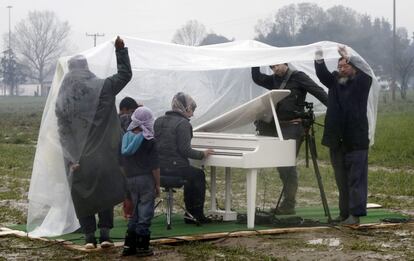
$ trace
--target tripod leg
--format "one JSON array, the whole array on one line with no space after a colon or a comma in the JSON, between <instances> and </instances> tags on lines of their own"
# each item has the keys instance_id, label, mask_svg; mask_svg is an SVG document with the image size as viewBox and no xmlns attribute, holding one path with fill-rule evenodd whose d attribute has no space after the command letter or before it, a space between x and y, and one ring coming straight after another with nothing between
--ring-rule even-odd
<instances>
[{"instance_id":1,"label":"tripod leg","mask_svg":"<svg viewBox=\"0 0 414 261\"><path fill-rule=\"evenodd\" d=\"M282 190L278 199L275 209L276 211L278 209L283 195L284 193L285 188L283 185Z\"/></svg>"},{"instance_id":2,"label":"tripod leg","mask_svg":"<svg viewBox=\"0 0 414 261\"><path fill-rule=\"evenodd\" d=\"M329 208L326 197L320 173L318 163L317 164L316 148L315 139L313 133L313 128L312 130L312 135L308 135L309 144L309 148L315 173L319 188L322 202L325 213L325 215L328 219L328 223L332 223L332 219L330 213Z\"/></svg>"},{"instance_id":3,"label":"tripod leg","mask_svg":"<svg viewBox=\"0 0 414 261\"><path fill-rule=\"evenodd\" d=\"M305 157L306 166L308 169L309 165L309 135L308 131L310 130L305 130Z\"/></svg>"}]
</instances>

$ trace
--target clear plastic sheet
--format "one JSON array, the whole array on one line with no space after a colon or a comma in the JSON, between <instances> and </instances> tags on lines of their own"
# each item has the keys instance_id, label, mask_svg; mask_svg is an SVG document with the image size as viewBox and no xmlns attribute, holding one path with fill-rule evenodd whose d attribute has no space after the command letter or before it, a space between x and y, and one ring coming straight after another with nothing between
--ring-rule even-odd
<instances>
[{"instance_id":1,"label":"clear plastic sheet","mask_svg":"<svg viewBox=\"0 0 414 261\"><path fill-rule=\"evenodd\" d=\"M338 43L330 42L320 42L309 45L281 48L274 47L252 40L197 47L192 47L127 37L122 37L128 47L133 71L133 78L117 97L117 103L126 96L132 97L151 109L155 116L160 116L170 109L172 96L180 91L187 93L196 100L197 106L192 123L195 127L227 111L240 105L265 92L264 88L258 86L252 81L250 68L254 66L263 66L260 71L270 73L269 64L288 63L293 67L306 73L321 86L315 74L313 62L316 48L322 47L326 64L331 71L336 69L339 56L337 51ZM29 209L27 227L30 234L36 236L55 236L71 232L79 227L74 210L63 162L63 153L58 141L57 124L55 109L57 95L62 80L67 71L67 56L59 60L49 96L46 103L41 124L29 192ZM90 70L100 78L104 78L116 72L116 63L113 42L108 42L81 53L87 57ZM361 70L369 74L373 78L368 105L369 134L372 145L374 140L379 85L370 66L362 66ZM323 113L326 108L313 97L308 95L307 100L314 103L315 113ZM360 56L350 47L348 51L353 55Z\"/></svg>"}]
</instances>

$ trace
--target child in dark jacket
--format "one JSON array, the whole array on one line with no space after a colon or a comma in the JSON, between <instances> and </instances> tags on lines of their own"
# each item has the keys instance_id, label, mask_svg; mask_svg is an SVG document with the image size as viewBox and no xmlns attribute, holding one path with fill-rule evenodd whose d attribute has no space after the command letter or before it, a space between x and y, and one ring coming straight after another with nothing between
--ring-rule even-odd
<instances>
[{"instance_id":1,"label":"child in dark jacket","mask_svg":"<svg viewBox=\"0 0 414 261\"><path fill-rule=\"evenodd\" d=\"M138 107L131 116L131 121L123 138L121 151L123 158L123 164L127 178L128 190L130 191L134 209L132 218L129 219L128 227L125 239L122 256L127 256L131 255L144 256L153 255L153 251L149 246L151 221L154 215L154 199L159 196L160 190L160 173L158 159L158 155L155 144L153 127L154 119L151 111L145 107Z\"/></svg>"},{"instance_id":2,"label":"child in dark jacket","mask_svg":"<svg viewBox=\"0 0 414 261\"><path fill-rule=\"evenodd\" d=\"M131 116L134 111L139 107L142 106L137 103L133 98L129 97L124 97L121 101L119 105L119 117L123 134L125 133L131 121ZM123 212L124 216L127 220L132 217L133 210L133 206L131 197L129 191L127 191L127 193L123 203Z\"/></svg>"}]
</instances>

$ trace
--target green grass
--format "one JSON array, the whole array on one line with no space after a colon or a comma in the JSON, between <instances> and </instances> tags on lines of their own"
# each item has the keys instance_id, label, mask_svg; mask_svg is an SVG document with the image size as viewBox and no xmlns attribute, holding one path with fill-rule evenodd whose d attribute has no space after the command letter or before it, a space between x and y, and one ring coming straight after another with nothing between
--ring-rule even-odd
<instances>
[{"instance_id":1,"label":"green grass","mask_svg":"<svg viewBox=\"0 0 414 261\"><path fill-rule=\"evenodd\" d=\"M414 197L414 174L405 170L414 168L414 120L414 103L410 101L414 95L410 92L408 100L385 104L380 101L378 115L376 138L376 144L371 148L369 156L370 166L379 166L384 168L370 169L369 174L369 200L389 207L402 208L413 208L414 200L407 200L398 197ZM0 200L20 200L25 198L28 190L37 139L45 98L39 97L0 97L0 153L0 181L8 186L0 189ZM280 194L281 182L275 169L264 169L259 172L257 195L258 207L263 208L272 207ZM312 165L308 169L303 166L304 152L303 146L299 157L302 163L298 168L300 173L298 199L298 206L320 204L319 193ZM327 148L319 144L323 130L321 127L316 126L316 139L320 163L321 174L328 200L336 205L337 193L333 172L330 166ZM233 178L233 203L235 207L243 208L245 203L245 173L235 168ZM218 191L224 191L224 181L218 185ZM224 205L219 195L219 206ZM177 197L179 201L182 196L179 192ZM8 212L13 213L13 207L10 207ZM223 176L219 168L219 177ZM116 213L121 214L118 208ZM321 118L316 122L322 122Z\"/></svg>"},{"instance_id":2,"label":"green grass","mask_svg":"<svg viewBox=\"0 0 414 261\"><path fill-rule=\"evenodd\" d=\"M407 101L388 103L380 101L378 115L375 145L370 149L369 160L370 166L375 166L369 170L369 202L382 204L385 208L414 210L414 113L413 92L410 92ZM26 201L36 144L45 98L39 97L0 97L0 225L24 224L26 220L26 209L19 204ZM241 245L229 246L211 242L195 242L182 245L178 248L167 246L160 246L158 251L176 251L176 258L183 260L276 260L273 256L259 249L254 249ZM94 260L101 260L107 256L119 259L119 250L113 249L103 254L99 253L86 254L67 250L58 245L48 246L45 251L45 243L12 238L0 238L0 251L15 257L24 259L32 255L43 259L64 260L68 258ZM273 207L280 193L281 182L275 169L263 169L259 174L257 192L257 207L263 208ZM298 207L320 206L320 197L313 169L303 167L303 146L300 156L299 177ZM327 149L319 144L323 130L321 127L316 127L316 139L320 163L321 176L330 206L335 207L337 203L337 191ZM233 205L235 209L245 209L245 175L243 171L235 169L232 176L233 182ZM270 243L275 249L309 249L313 248L319 251L329 251L326 246L311 246L306 244L306 240L292 239L288 240L275 240ZM378 252L379 245L374 242L363 242L359 240L352 240L344 243L344 251L369 251ZM218 173L219 180L218 191L224 191L223 170L219 168ZM25 250L9 248L10 244L29 248ZM223 207L223 195L218 194L218 205ZM405 256L414 260L412 248ZM182 200L182 189L175 196L177 200ZM285 260L290 258L284 254L276 259ZM120 207L116 207L116 214L121 215ZM378 238L377 234L369 238ZM323 117L316 121L323 122ZM207 202L210 195L207 191Z\"/></svg>"},{"instance_id":3,"label":"green grass","mask_svg":"<svg viewBox=\"0 0 414 261\"><path fill-rule=\"evenodd\" d=\"M44 97L0 97L0 143L19 144L34 144L37 140L41 117L46 100Z\"/></svg>"}]
</instances>

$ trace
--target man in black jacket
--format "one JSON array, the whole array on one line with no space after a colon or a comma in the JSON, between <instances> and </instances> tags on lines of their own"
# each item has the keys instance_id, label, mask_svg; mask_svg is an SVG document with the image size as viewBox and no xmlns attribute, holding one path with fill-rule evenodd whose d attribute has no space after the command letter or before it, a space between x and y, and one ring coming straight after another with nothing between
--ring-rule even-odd
<instances>
[{"instance_id":1,"label":"man in black jacket","mask_svg":"<svg viewBox=\"0 0 414 261\"><path fill-rule=\"evenodd\" d=\"M316 73L321 82L329 89L328 106L325 121L325 127L322 140L322 144L330 148L330 152L331 162L334 169L336 181L339 192L339 203L340 215L337 220L342 222L342 224L348 225L359 224L359 216L366 216L367 190L368 156L368 149L369 145L368 130L367 105L372 79L367 73L367 65L359 58L355 56L349 56L345 47L339 47L338 51L341 57L338 62L338 71L329 72L323 59L323 54L321 49L316 51L315 56L315 67ZM363 72L360 68L366 68Z\"/></svg>"},{"instance_id":2,"label":"man in black jacket","mask_svg":"<svg viewBox=\"0 0 414 261\"><path fill-rule=\"evenodd\" d=\"M255 83L269 90L278 89L287 89L291 91L289 95L278 103L276 110L277 116L280 122L282 134L285 139L296 139L296 151L298 152L303 141L304 133L304 129L298 116L302 112L304 112L304 104L307 92L309 92L325 105L327 105L327 93L303 72L291 70L286 63L269 66L273 70L273 75L262 74L259 67L252 67L252 78ZM283 200L278 208L274 210L276 214L282 215L295 214L296 195L298 186L298 175L296 167L279 167L278 171L283 184ZM262 134L259 125L258 127L259 134Z\"/></svg>"},{"instance_id":3,"label":"man in black jacket","mask_svg":"<svg viewBox=\"0 0 414 261\"><path fill-rule=\"evenodd\" d=\"M205 151L200 151L192 149L191 144L191 140L193 136L192 126L189 121L196 107L195 101L187 94L180 92L173 97L172 104L172 110L166 112L164 116L159 117L154 124L155 137L159 158L160 167L161 171L161 175L180 176L184 177L187 181L184 187L184 200L187 211L201 223L206 223L210 220L204 216L205 186L205 174L203 170L191 166L188 158L200 160L212 154L213 150L209 149ZM185 218L186 223L191 222L191 220Z\"/></svg>"}]
</instances>

